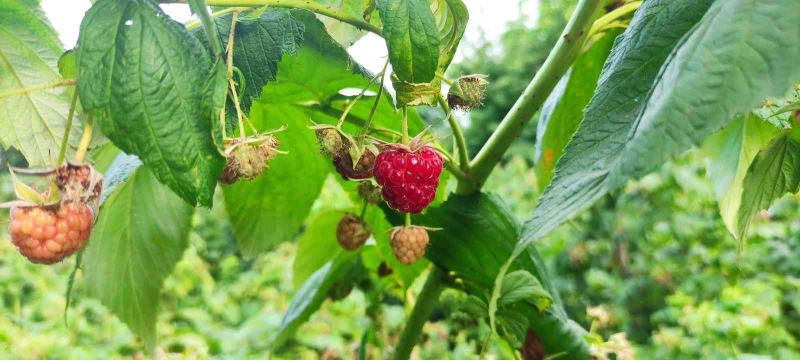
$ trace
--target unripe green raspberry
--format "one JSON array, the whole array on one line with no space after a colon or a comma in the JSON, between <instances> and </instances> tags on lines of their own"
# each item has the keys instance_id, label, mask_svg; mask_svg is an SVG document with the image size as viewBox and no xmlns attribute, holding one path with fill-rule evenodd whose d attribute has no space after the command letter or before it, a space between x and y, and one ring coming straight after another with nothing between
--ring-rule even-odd
<instances>
[{"instance_id":1,"label":"unripe green raspberry","mask_svg":"<svg viewBox=\"0 0 800 360\"><path fill-rule=\"evenodd\" d=\"M347 213L343 217L338 224L336 233L337 241L345 250L352 251L357 249L362 246L371 235L370 231L364 222L353 214Z\"/></svg>"},{"instance_id":2,"label":"unripe green raspberry","mask_svg":"<svg viewBox=\"0 0 800 360\"><path fill-rule=\"evenodd\" d=\"M364 181L359 184L358 189L358 195L368 203L375 205L380 203L382 199L381 191L380 187L375 185L370 181Z\"/></svg>"},{"instance_id":3,"label":"unripe green raspberry","mask_svg":"<svg viewBox=\"0 0 800 360\"><path fill-rule=\"evenodd\" d=\"M429 236L425 228L417 226L404 226L392 228L391 236L391 246L396 257L402 264L411 264L422 258L425 254L429 241Z\"/></svg>"},{"instance_id":4,"label":"unripe green raspberry","mask_svg":"<svg viewBox=\"0 0 800 360\"><path fill-rule=\"evenodd\" d=\"M330 127L323 128L319 128L315 130L316 136L318 140L320 151L323 155L330 157L338 156L345 152L346 148L346 141L336 128Z\"/></svg>"},{"instance_id":5,"label":"unripe green raspberry","mask_svg":"<svg viewBox=\"0 0 800 360\"><path fill-rule=\"evenodd\" d=\"M226 165L219 177L220 182L227 184L232 184L242 179L251 180L255 178L263 172L268 166L268 162L275 158L280 142L272 135L268 135L254 142L252 139L240 140L235 140L233 144L226 149L227 158Z\"/></svg>"},{"instance_id":6,"label":"unripe green raspberry","mask_svg":"<svg viewBox=\"0 0 800 360\"><path fill-rule=\"evenodd\" d=\"M486 95L486 87L488 83L486 75L476 74L461 77L454 81L448 92L447 101L451 108L459 110L469 111L482 105Z\"/></svg>"}]
</instances>

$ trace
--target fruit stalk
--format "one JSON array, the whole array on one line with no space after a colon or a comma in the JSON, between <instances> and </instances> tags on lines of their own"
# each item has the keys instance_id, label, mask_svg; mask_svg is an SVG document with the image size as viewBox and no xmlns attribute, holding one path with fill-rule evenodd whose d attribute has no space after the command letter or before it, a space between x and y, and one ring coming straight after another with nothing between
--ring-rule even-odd
<instances>
[{"instance_id":1,"label":"fruit stalk","mask_svg":"<svg viewBox=\"0 0 800 360\"><path fill-rule=\"evenodd\" d=\"M74 157L76 163L82 163L91 142L93 131L93 124L92 120L91 115L87 115L86 120L84 123L83 131L81 139Z\"/></svg>"},{"instance_id":2,"label":"fruit stalk","mask_svg":"<svg viewBox=\"0 0 800 360\"><path fill-rule=\"evenodd\" d=\"M453 115L452 111L447 102L441 94L437 94L437 101L445 113L455 139L459 158L459 168L463 171L467 171L469 166L469 156L463 132L457 120Z\"/></svg>"},{"instance_id":3,"label":"fruit stalk","mask_svg":"<svg viewBox=\"0 0 800 360\"><path fill-rule=\"evenodd\" d=\"M381 77L379 84L380 84L376 98L371 108L360 135L358 136L360 137L359 141L362 141L370 129L373 118L379 104L384 88L385 81L387 68L388 68L389 61L388 58L381 72L380 71Z\"/></svg>"},{"instance_id":4,"label":"fruit stalk","mask_svg":"<svg viewBox=\"0 0 800 360\"><path fill-rule=\"evenodd\" d=\"M384 76L383 71L372 78L369 82L353 100L349 103L340 117L337 124L337 129L341 129L349 113L355 105L365 94L377 79ZM382 92L382 88L378 91Z\"/></svg>"},{"instance_id":5,"label":"fruit stalk","mask_svg":"<svg viewBox=\"0 0 800 360\"><path fill-rule=\"evenodd\" d=\"M408 145L410 141L408 128L407 107L404 106L402 109L402 118L401 122L402 136L402 144L404 145Z\"/></svg>"},{"instance_id":6,"label":"fruit stalk","mask_svg":"<svg viewBox=\"0 0 800 360\"><path fill-rule=\"evenodd\" d=\"M438 301L438 298L444 287L443 280L446 272L433 265L424 286L418 297L415 305L407 321L404 329L393 356L393 360L402 360L409 359L410 355L420 336L422 328L429 318L434 308Z\"/></svg>"},{"instance_id":7,"label":"fruit stalk","mask_svg":"<svg viewBox=\"0 0 800 360\"><path fill-rule=\"evenodd\" d=\"M462 194L469 194L478 191L512 143L520 136L525 126L544 102L552 90L574 61L579 54L592 22L595 11L600 4L601 0L581 0L572 15L561 37L550 53L542 66L530 82L522 94L472 161L470 165L468 180L460 182L457 191Z\"/></svg>"},{"instance_id":8,"label":"fruit stalk","mask_svg":"<svg viewBox=\"0 0 800 360\"><path fill-rule=\"evenodd\" d=\"M222 46L217 32L217 28L214 23L211 16L208 12L207 7L204 0L188 0L190 8L198 17L202 24L215 58L219 58L222 53Z\"/></svg>"},{"instance_id":9,"label":"fruit stalk","mask_svg":"<svg viewBox=\"0 0 800 360\"><path fill-rule=\"evenodd\" d=\"M64 133L60 147L59 154L57 159L56 166L60 166L64 162L66 155L66 150L68 146L69 141L69 137L71 130L72 126L77 103L78 93L79 92L75 91L72 97L68 114L66 121Z\"/></svg>"}]
</instances>

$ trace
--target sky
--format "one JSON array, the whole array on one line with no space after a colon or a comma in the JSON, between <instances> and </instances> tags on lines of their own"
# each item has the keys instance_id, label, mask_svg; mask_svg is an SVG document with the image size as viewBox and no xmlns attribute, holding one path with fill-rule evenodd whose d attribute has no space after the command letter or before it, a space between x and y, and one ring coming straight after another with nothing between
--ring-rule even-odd
<instances>
[{"instance_id":1,"label":"sky","mask_svg":"<svg viewBox=\"0 0 800 360\"><path fill-rule=\"evenodd\" d=\"M534 21L538 16L538 0L464 0L470 13L470 20L464 36L466 42L477 41L482 35L487 39L496 39L501 35L508 22L519 18L520 11ZM74 47L78 37L80 22L84 14L91 7L91 0L42 0L41 5L48 18L59 34L60 38L66 49ZM349 49L351 56L363 66L375 73L380 72L388 53L382 39L376 35L370 34L361 39ZM181 22L187 22L193 20L187 4L161 4L162 9L175 20ZM458 62L462 55L459 51L453 61Z\"/></svg>"}]
</instances>

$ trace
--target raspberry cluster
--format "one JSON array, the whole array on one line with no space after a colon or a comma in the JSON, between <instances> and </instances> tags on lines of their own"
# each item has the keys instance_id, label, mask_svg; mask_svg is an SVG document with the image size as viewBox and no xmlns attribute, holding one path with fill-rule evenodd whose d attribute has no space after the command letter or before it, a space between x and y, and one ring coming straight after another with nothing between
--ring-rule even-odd
<instances>
[{"instance_id":1,"label":"raspberry cluster","mask_svg":"<svg viewBox=\"0 0 800 360\"><path fill-rule=\"evenodd\" d=\"M12 207L9 228L12 242L24 256L34 263L51 264L62 260L83 247L89 238L94 219L91 208L84 203L65 203L53 206Z\"/></svg>"}]
</instances>

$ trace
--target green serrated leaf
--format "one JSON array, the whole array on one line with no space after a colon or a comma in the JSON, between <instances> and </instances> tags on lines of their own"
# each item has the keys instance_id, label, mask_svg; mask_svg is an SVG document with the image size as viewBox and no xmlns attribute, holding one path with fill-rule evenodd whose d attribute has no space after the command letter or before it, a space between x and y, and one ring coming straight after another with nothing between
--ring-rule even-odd
<instances>
[{"instance_id":1,"label":"green serrated leaf","mask_svg":"<svg viewBox=\"0 0 800 360\"><path fill-rule=\"evenodd\" d=\"M262 89L267 83L276 79L278 70L278 65L285 54L294 54L301 46L305 29L302 22L295 18L292 11L272 9L262 12L258 18L237 22L234 38L233 64L241 73L248 85L239 94L241 107L245 113L249 113L252 102L260 97ZM214 19L223 48L227 48L231 25L232 15L227 15ZM201 27L192 32L204 45L208 46L207 36ZM230 98L227 108L229 116L236 114Z\"/></svg>"},{"instance_id":2,"label":"green serrated leaf","mask_svg":"<svg viewBox=\"0 0 800 360\"><path fill-rule=\"evenodd\" d=\"M746 116L736 116L724 130L710 137L704 144L704 149L709 157L707 172L708 178L714 182L722 219L728 229L733 235L737 237L737 213L740 207L743 189L743 182L749 166L760 150L765 146L778 134L779 130L767 122L752 114Z\"/></svg>"},{"instance_id":3,"label":"green serrated leaf","mask_svg":"<svg viewBox=\"0 0 800 360\"><path fill-rule=\"evenodd\" d=\"M75 79L77 76L77 62L76 55L74 49L72 49L64 52L60 57L57 64L59 72L62 77L66 79Z\"/></svg>"},{"instance_id":4,"label":"green serrated leaf","mask_svg":"<svg viewBox=\"0 0 800 360\"><path fill-rule=\"evenodd\" d=\"M380 17L371 15L375 10L375 0L319 0L318 2L326 5L338 12L349 16L356 19L361 18L380 28ZM366 34L366 31L361 30L350 24L335 19L330 17L320 16L319 20L324 24L327 31L337 42L346 47L353 45L358 40Z\"/></svg>"},{"instance_id":5,"label":"green serrated leaf","mask_svg":"<svg viewBox=\"0 0 800 360\"><path fill-rule=\"evenodd\" d=\"M514 348L520 348L525 338L529 324L528 317L522 312L515 309L507 309L498 311L497 321L500 335L509 342L510 345Z\"/></svg>"},{"instance_id":6,"label":"green serrated leaf","mask_svg":"<svg viewBox=\"0 0 800 360\"><path fill-rule=\"evenodd\" d=\"M791 78L800 77L800 64L789 60L787 53L800 52L800 44L774 33L800 33L800 11L793 11L787 16L786 9L799 8L800 4L789 0L764 2L742 0L718 2L653 0L643 3L626 31L617 41L601 76L595 95L586 110L584 119L557 166L555 178L543 195L526 229L520 248L546 234L611 189L617 188L630 178L639 176L660 166L670 156L698 143L729 121L734 114L748 111L766 97L785 93L791 84Z\"/></svg>"},{"instance_id":7,"label":"green serrated leaf","mask_svg":"<svg viewBox=\"0 0 800 360\"><path fill-rule=\"evenodd\" d=\"M520 236L519 226L501 200L495 196L480 193L468 196L452 194L439 207L431 207L424 213L414 217L414 223L443 229L429 233L430 241L426 257L439 267L455 274L468 294L478 297L480 301L474 307L473 311L483 310L484 314L488 314L488 307L483 299L488 299L496 276L502 264L511 254ZM575 327L567 315L557 291L551 281L544 263L533 246L527 246L525 253L514 261L511 271L524 270L537 279L541 286L552 298L552 305L542 312L528 302L516 302L511 308L499 309L498 315L507 314L501 311L522 311L532 327L540 336L545 347L554 353L565 352L572 358L588 358L589 348L583 337L585 330ZM386 213L393 224L402 224L404 218L393 213Z\"/></svg>"},{"instance_id":8,"label":"green serrated leaf","mask_svg":"<svg viewBox=\"0 0 800 360\"><path fill-rule=\"evenodd\" d=\"M601 38L586 52L580 55L575 61L570 69L562 78L543 105L536 134L535 161L535 169L539 190L543 191L550 182L554 174L555 165L560 158L565 147L583 119L583 110L589 102L596 88L598 79L615 39L620 32L615 30L607 33Z\"/></svg>"},{"instance_id":9,"label":"green serrated leaf","mask_svg":"<svg viewBox=\"0 0 800 360\"><path fill-rule=\"evenodd\" d=\"M219 148L223 148L223 130L220 121L220 112L225 103L228 92L227 70L224 63L219 59L212 66L204 85L203 94L204 98L203 105L207 107L206 113L210 116L209 121L213 133L212 134L214 142Z\"/></svg>"},{"instance_id":10,"label":"green serrated leaf","mask_svg":"<svg viewBox=\"0 0 800 360\"><path fill-rule=\"evenodd\" d=\"M218 175L225 163L211 139L211 129L209 107L202 104L205 98L203 91L210 67L208 54L197 40L180 24L172 20L152 1L140 0L121 2L114 0L98 0L82 21L77 56L79 82L78 89L83 109L96 115L97 125L114 144L127 153L138 155L158 179L191 204L211 205Z\"/></svg>"},{"instance_id":11,"label":"green serrated leaf","mask_svg":"<svg viewBox=\"0 0 800 360\"><path fill-rule=\"evenodd\" d=\"M56 33L44 16L37 3L28 4L12 1L2 1L0 5L0 93L13 92L53 83L61 80L57 65L59 57L63 50ZM70 98L67 88L59 87L45 90L21 93L0 98L0 145L4 148L14 147L19 150L32 167L50 166L56 161L63 135L70 103Z\"/></svg>"},{"instance_id":12,"label":"green serrated leaf","mask_svg":"<svg viewBox=\"0 0 800 360\"><path fill-rule=\"evenodd\" d=\"M433 13L440 40L440 50L438 62L437 72L443 75L452 60L466 28L469 18L468 10L464 3L460 0L430 0L430 6Z\"/></svg>"},{"instance_id":13,"label":"green serrated leaf","mask_svg":"<svg viewBox=\"0 0 800 360\"><path fill-rule=\"evenodd\" d=\"M389 0L378 2L377 6L382 22L383 35L386 41L389 52L389 58L394 72L401 81L411 83L427 83L432 81L435 77L439 59L440 41L435 19L430 7L426 0Z\"/></svg>"},{"instance_id":14,"label":"green serrated leaf","mask_svg":"<svg viewBox=\"0 0 800 360\"><path fill-rule=\"evenodd\" d=\"M298 327L320 308L327 295L328 291L338 280L343 278L359 266L356 253L346 252L341 252L337 257L329 261L310 276L294 295L271 345L273 349L278 349L289 339L293 336Z\"/></svg>"},{"instance_id":15,"label":"green serrated leaf","mask_svg":"<svg viewBox=\"0 0 800 360\"><path fill-rule=\"evenodd\" d=\"M612 171L609 180L612 187L619 187L630 178L641 176L657 168L671 156L698 144L710 134L720 129L737 114L746 113L760 104L765 98L783 96L800 76L800 62L795 61L800 55L800 42L793 40L800 37L800 2L793 0L729 0L714 3L693 31L673 53L667 64L662 67L659 80L646 100L647 105L629 136L625 149ZM787 37L778 34L792 34Z\"/></svg>"},{"instance_id":16,"label":"green serrated leaf","mask_svg":"<svg viewBox=\"0 0 800 360\"><path fill-rule=\"evenodd\" d=\"M281 143L280 149L289 152L270 161L268 169L256 179L249 182L245 181L229 186L223 187L226 206L232 225L234 235L242 252L251 256L270 249L275 245L293 239L309 213L331 168L319 153L314 132L306 129L309 117L303 110L286 105L266 106L256 102L251 111L251 118L260 131L281 125L288 125L287 130L274 134ZM298 164L302 164L302 168L298 168Z\"/></svg>"},{"instance_id":17,"label":"green serrated leaf","mask_svg":"<svg viewBox=\"0 0 800 360\"><path fill-rule=\"evenodd\" d=\"M114 185L107 193L84 255L85 284L89 295L98 299L126 324L137 335L141 337L146 347L152 351L156 341L156 331L155 327L161 288L165 277L170 273L188 245L193 209L157 180L147 167L135 167L138 162L134 157L121 155L105 177L114 181Z\"/></svg>"},{"instance_id":18,"label":"green serrated leaf","mask_svg":"<svg viewBox=\"0 0 800 360\"><path fill-rule=\"evenodd\" d=\"M337 211L328 211L313 216L305 223L307 224L303 233L298 240L296 255L293 264L293 268L292 277L295 288L299 288L310 276L324 265L343 251L336 239L336 232L337 226L344 213Z\"/></svg>"},{"instance_id":19,"label":"green serrated leaf","mask_svg":"<svg viewBox=\"0 0 800 360\"><path fill-rule=\"evenodd\" d=\"M736 214L736 235L738 239L743 240L751 222L760 210L768 208L773 202L785 194L798 192L800 188L800 142L788 135L784 135L773 141L766 149L762 150L750 165L743 180L740 205Z\"/></svg>"},{"instance_id":20,"label":"green serrated leaf","mask_svg":"<svg viewBox=\"0 0 800 360\"><path fill-rule=\"evenodd\" d=\"M549 292L545 290L537 278L533 276L530 272L523 270L518 270L509 273L504 277L501 295L499 302L500 307L507 307L519 302L525 302L535 306L542 312L551 306L553 300Z\"/></svg>"}]
</instances>

